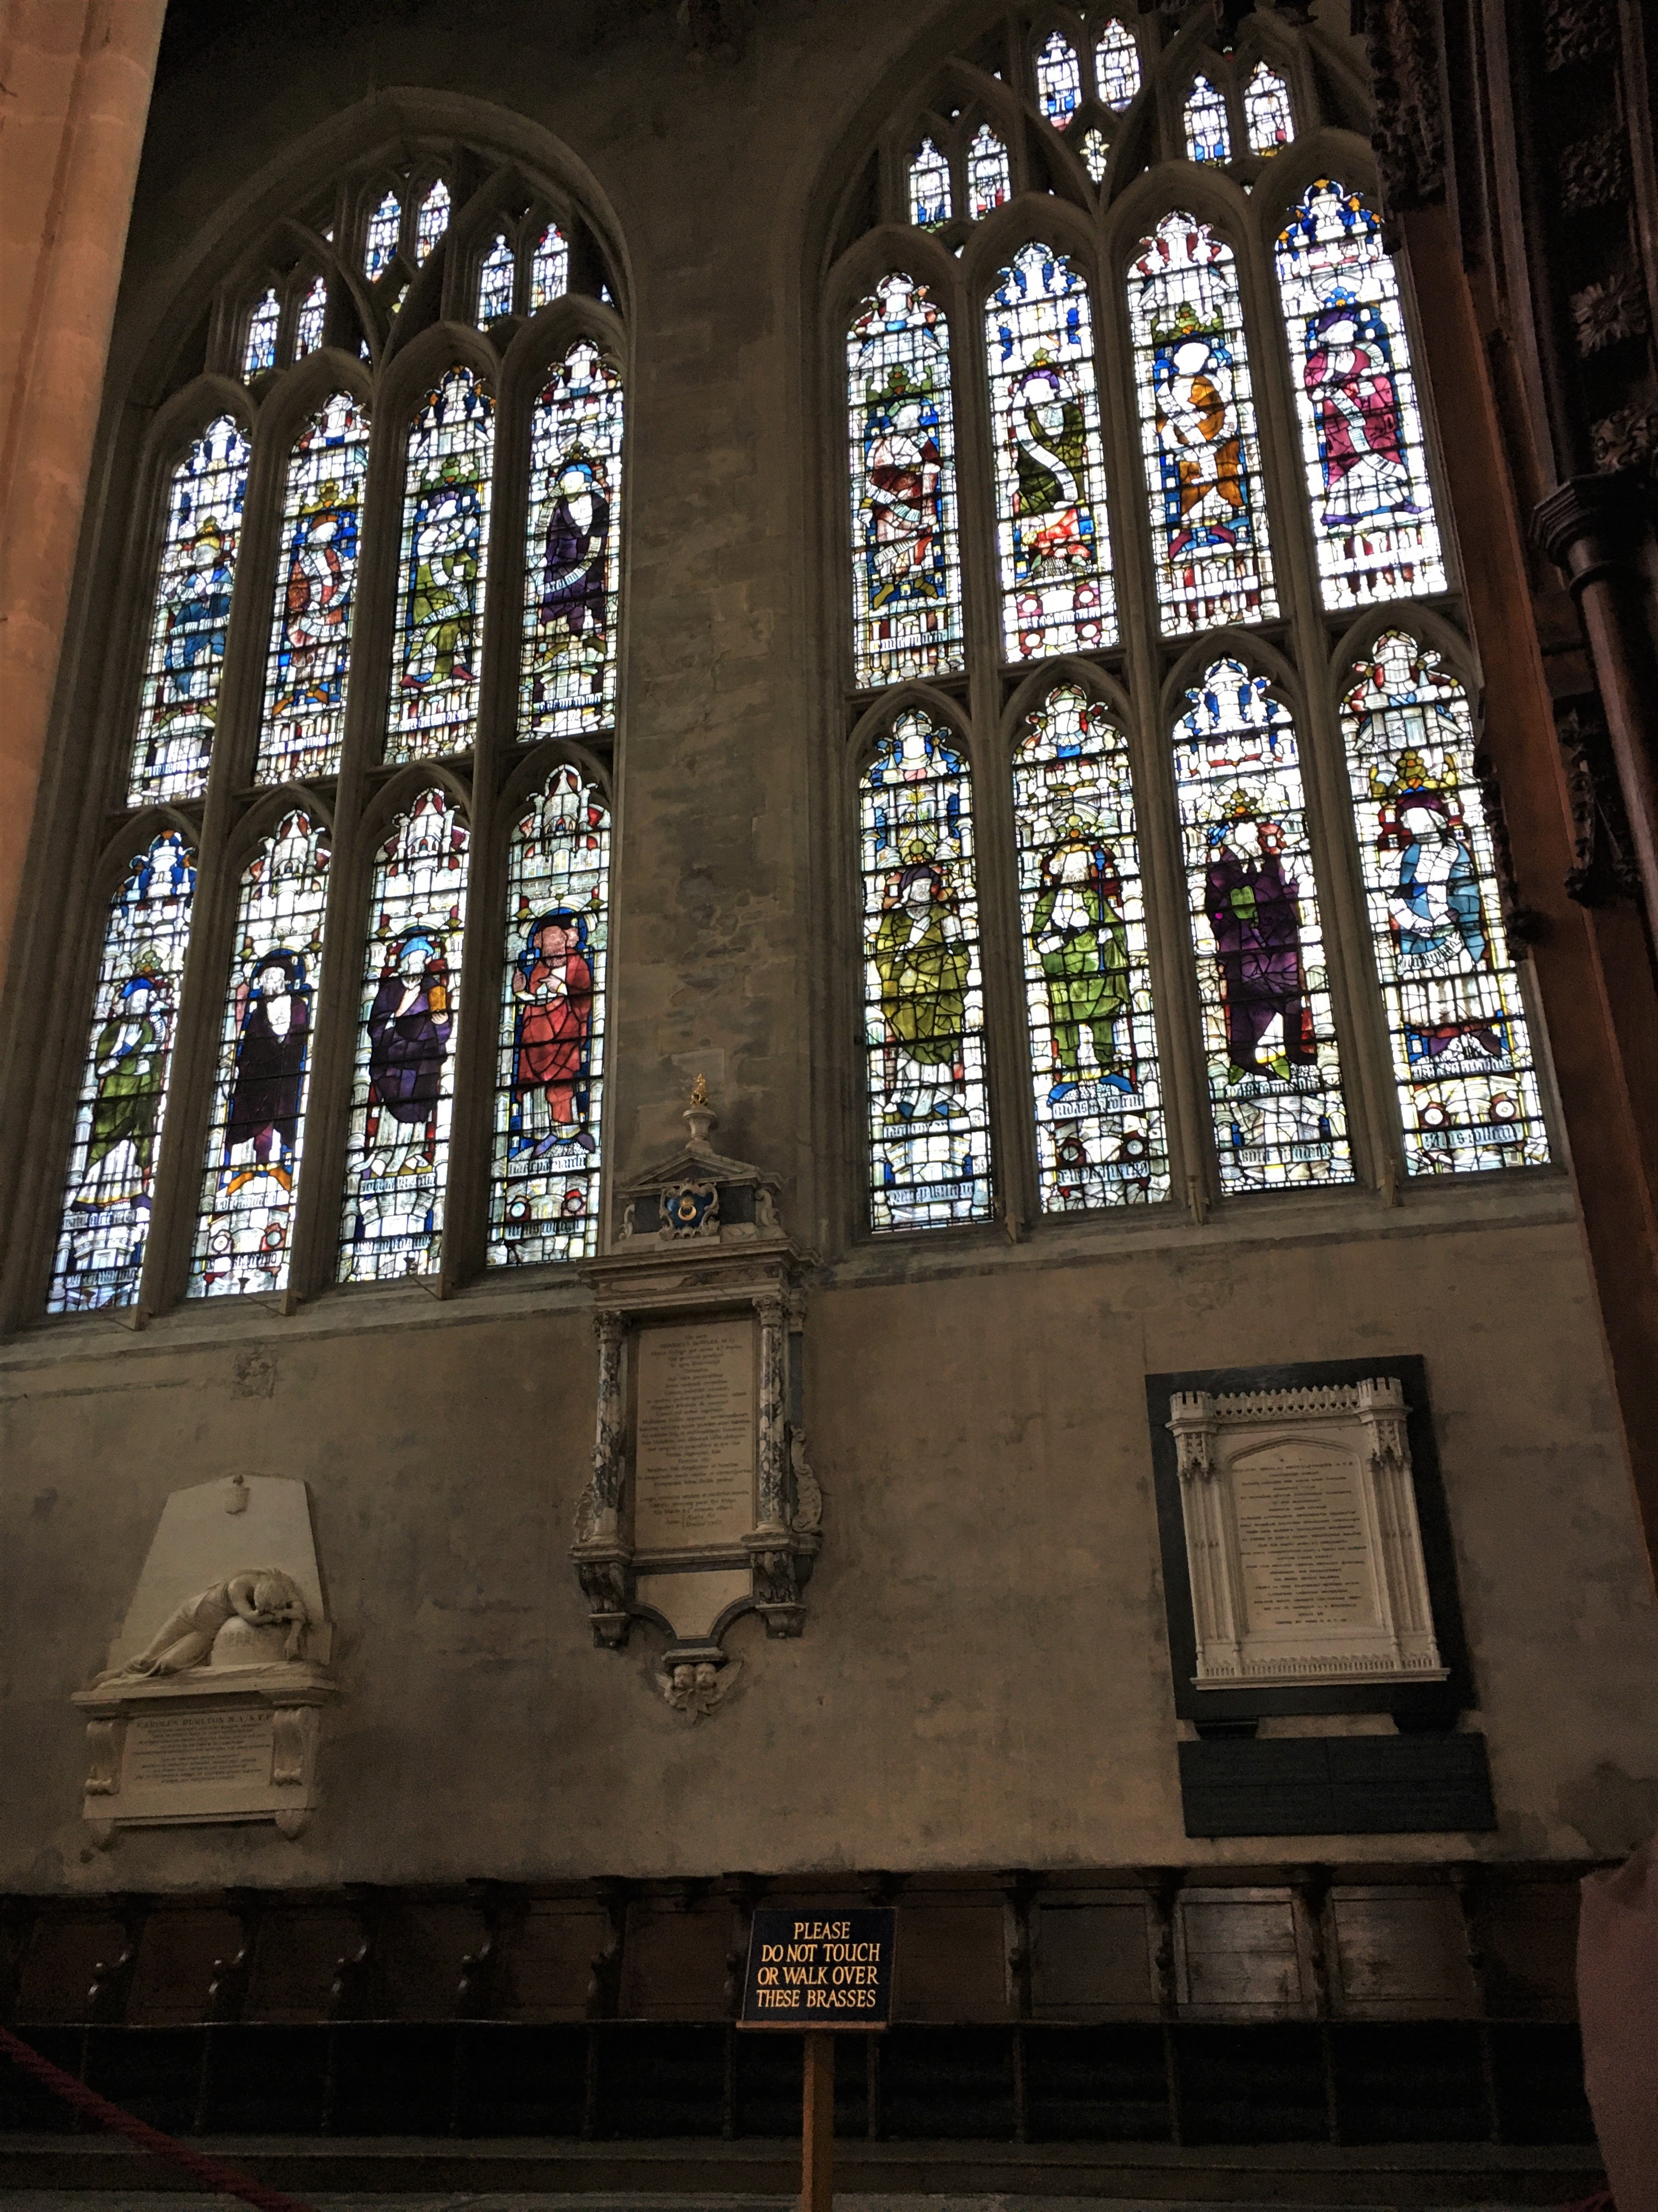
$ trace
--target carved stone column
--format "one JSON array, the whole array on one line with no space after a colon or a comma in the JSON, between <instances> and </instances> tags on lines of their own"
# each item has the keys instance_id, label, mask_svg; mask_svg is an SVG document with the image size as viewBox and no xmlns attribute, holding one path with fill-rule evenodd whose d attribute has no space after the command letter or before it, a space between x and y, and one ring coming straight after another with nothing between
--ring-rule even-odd
<instances>
[{"instance_id":1,"label":"carved stone column","mask_svg":"<svg viewBox=\"0 0 1658 2212\"><path fill-rule=\"evenodd\" d=\"M788 1519L786 1480L786 1310L780 1293L756 1298L755 1307L760 1321L760 1358L756 1484L758 1511L756 1535L783 1538L787 1533Z\"/></svg>"},{"instance_id":2,"label":"carved stone column","mask_svg":"<svg viewBox=\"0 0 1658 2212\"><path fill-rule=\"evenodd\" d=\"M624 1410L621 1363L627 1322L620 1311L603 1308L593 1316L598 1357L596 1432L592 1477L577 1508L574 1556L583 1591L588 1599L596 1645L618 1647L627 1641L629 1625L630 1563L621 1526L624 1473Z\"/></svg>"},{"instance_id":3,"label":"carved stone column","mask_svg":"<svg viewBox=\"0 0 1658 2212\"><path fill-rule=\"evenodd\" d=\"M1216 1673L1242 1679L1242 1657L1232 1592L1234 1578L1228 1556L1230 1540L1214 1450L1215 1402L1207 1393L1177 1394L1171 1401L1169 1427L1175 1438L1198 1650L1202 1663Z\"/></svg>"}]
</instances>

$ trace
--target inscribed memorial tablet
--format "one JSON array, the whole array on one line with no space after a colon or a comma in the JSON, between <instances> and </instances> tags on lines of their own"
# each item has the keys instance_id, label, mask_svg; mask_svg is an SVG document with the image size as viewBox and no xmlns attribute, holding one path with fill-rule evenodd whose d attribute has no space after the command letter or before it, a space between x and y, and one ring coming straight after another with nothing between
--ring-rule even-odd
<instances>
[{"instance_id":1,"label":"inscribed memorial tablet","mask_svg":"<svg viewBox=\"0 0 1658 2212\"><path fill-rule=\"evenodd\" d=\"M641 1552L699 1550L740 1543L755 1520L756 1388L753 1324L739 1320L646 1329L638 1340L634 1545Z\"/></svg>"},{"instance_id":2,"label":"inscribed memorial tablet","mask_svg":"<svg viewBox=\"0 0 1658 2212\"><path fill-rule=\"evenodd\" d=\"M1351 1455L1318 1443L1285 1443L1234 1462L1232 1480L1248 1625L1253 1633L1323 1627L1376 1626L1378 1620L1376 1572L1359 1484L1359 1469Z\"/></svg>"}]
</instances>

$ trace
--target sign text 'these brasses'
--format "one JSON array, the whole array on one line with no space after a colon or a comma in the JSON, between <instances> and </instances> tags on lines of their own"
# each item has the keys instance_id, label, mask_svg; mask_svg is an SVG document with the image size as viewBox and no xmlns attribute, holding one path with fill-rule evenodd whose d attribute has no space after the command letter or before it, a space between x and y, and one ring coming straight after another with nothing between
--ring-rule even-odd
<instances>
[{"instance_id":1,"label":"sign text 'these brasses'","mask_svg":"<svg viewBox=\"0 0 1658 2212\"><path fill-rule=\"evenodd\" d=\"M743 2027L823 2029L885 2027L890 2022L896 1915L893 1908L817 1908L798 1911L766 1908L756 1911L739 2022Z\"/></svg>"}]
</instances>

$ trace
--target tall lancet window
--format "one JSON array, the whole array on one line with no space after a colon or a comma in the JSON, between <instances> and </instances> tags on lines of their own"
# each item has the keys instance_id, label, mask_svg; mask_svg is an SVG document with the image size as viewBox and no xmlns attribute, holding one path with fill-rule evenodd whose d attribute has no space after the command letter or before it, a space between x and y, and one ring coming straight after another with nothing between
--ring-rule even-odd
<instances>
[{"instance_id":1,"label":"tall lancet window","mask_svg":"<svg viewBox=\"0 0 1658 2212\"><path fill-rule=\"evenodd\" d=\"M495 434L495 404L471 369L457 366L424 396L410 425L407 453L398 612L386 753L388 762L403 762L466 751L473 745L477 709Z\"/></svg>"},{"instance_id":2,"label":"tall lancet window","mask_svg":"<svg viewBox=\"0 0 1658 2212\"><path fill-rule=\"evenodd\" d=\"M275 1291L286 1287L311 1066L316 996L319 986L329 854L327 832L304 811L296 809L260 845L242 874L230 978L223 1007L216 1080L189 1285L192 1297Z\"/></svg>"},{"instance_id":3,"label":"tall lancet window","mask_svg":"<svg viewBox=\"0 0 1658 2212\"><path fill-rule=\"evenodd\" d=\"M565 295L568 288L568 244L556 224L547 225L531 261L531 307L532 313Z\"/></svg>"},{"instance_id":4,"label":"tall lancet window","mask_svg":"<svg viewBox=\"0 0 1658 2212\"><path fill-rule=\"evenodd\" d=\"M971 220L978 222L1011 198L1012 189L1011 168L1006 148L987 125L981 125L967 150L968 213Z\"/></svg>"},{"instance_id":5,"label":"tall lancet window","mask_svg":"<svg viewBox=\"0 0 1658 2212\"><path fill-rule=\"evenodd\" d=\"M1298 745L1288 712L1271 696L1267 681L1230 657L1208 667L1175 730L1175 782L1202 1006L1205 1051L1222 1188L1227 1194L1351 1180L1351 1168L1318 896L1314 876Z\"/></svg>"},{"instance_id":6,"label":"tall lancet window","mask_svg":"<svg viewBox=\"0 0 1658 2212\"><path fill-rule=\"evenodd\" d=\"M1258 155L1269 155L1291 142L1295 135L1288 84L1261 60L1245 82L1242 96L1249 149Z\"/></svg>"},{"instance_id":7,"label":"tall lancet window","mask_svg":"<svg viewBox=\"0 0 1658 2212\"><path fill-rule=\"evenodd\" d=\"M1114 643L1118 631L1105 501L1091 310L1086 283L1066 259L1043 245L1030 244L1001 272L986 308L986 337L996 450L1004 640L1008 658L1029 658Z\"/></svg>"},{"instance_id":8,"label":"tall lancet window","mask_svg":"<svg viewBox=\"0 0 1658 2212\"><path fill-rule=\"evenodd\" d=\"M1081 99L1080 68L1076 51L1056 32L1050 35L1036 56L1035 72L1039 103L1048 121L1059 131L1067 128Z\"/></svg>"},{"instance_id":9,"label":"tall lancet window","mask_svg":"<svg viewBox=\"0 0 1658 2212\"><path fill-rule=\"evenodd\" d=\"M603 1084L610 825L604 798L574 766L562 764L519 809L508 848L507 904L489 1224L489 1261L497 1267L587 1258L596 1250Z\"/></svg>"},{"instance_id":10,"label":"tall lancet window","mask_svg":"<svg viewBox=\"0 0 1658 2212\"><path fill-rule=\"evenodd\" d=\"M929 137L922 142L911 161L908 173L909 221L920 228L936 228L950 221L953 210L950 164L935 143Z\"/></svg>"},{"instance_id":11,"label":"tall lancet window","mask_svg":"<svg viewBox=\"0 0 1658 2212\"><path fill-rule=\"evenodd\" d=\"M1208 79L1201 75L1195 79L1183 111L1182 121L1187 158L1199 162L1225 162L1231 158L1230 128L1224 94Z\"/></svg>"},{"instance_id":12,"label":"tall lancet window","mask_svg":"<svg viewBox=\"0 0 1658 2212\"><path fill-rule=\"evenodd\" d=\"M1276 244L1277 268L1291 357L1307 483L1325 605L1335 610L1444 590L1448 583L1426 460L1424 434L1396 276L1375 214L1340 185L1324 179L1311 185Z\"/></svg>"},{"instance_id":13,"label":"tall lancet window","mask_svg":"<svg viewBox=\"0 0 1658 2212\"><path fill-rule=\"evenodd\" d=\"M281 316L280 306L275 289L270 289L259 302L250 319L243 364L244 375L249 378L276 367Z\"/></svg>"},{"instance_id":14,"label":"tall lancet window","mask_svg":"<svg viewBox=\"0 0 1658 2212\"><path fill-rule=\"evenodd\" d=\"M866 687L963 666L961 574L957 526L953 407L947 325L923 286L896 272L884 278L853 320L847 340L848 426L852 473L854 652L858 683Z\"/></svg>"},{"instance_id":15,"label":"tall lancet window","mask_svg":"<svg viewBox=\"0 0 1658 2212\"><path fill-rule=\"evenodd\" d=\"M879 740L859 785L865 920L865 1031L872 1171L869 1220L877 1231L932 1227L986 1219L993 1211L971 778L959 740L920 710L908 710Z\"/></svg>"},{"instance_id":16,"label":"tall lancet window","mask_svg":"<svg viewBox=\"0 0 1658 2212\"><path fill-rule=\"evenodd\" d=\"M153 594L128 796L131 807L165 799L193 798L204 792L216 726L251 451L248 437L234 417L225 414L209 424L171 474L165 533Z\"/></svg>"},{"instance_id":17,"label":"tall lancet window","mask_svg":"<svg viewBox=\"0 0 1658 2212\"><path fill-rule=\"evenodd\" d=\"M416 252L417 260L423 264L447 229L452 204L450 191L440 177L434 182L422 203L416 220Z\"/></svg>"},{"instance_id":18,"label":"tall lancet window","mask_svg":"<svg viewBox=\"0 0 1658 2212\"><path fill-rule=\"evenodd\" d=\"M402 207L397 192L389 189L372 214L365 234L363 271L371 283L379 277L395 258L398 252L402 225Z\"/></svg>"},{"instance_id":19,"label":"tall lancet window","mask_svg":"<svg viewBox=\"0 0 1658 2212\"><path fill-rule=\"evenodd\" d=\"M339 768L355 612L361 506L367 463L369 429L366 412L352 393L338 392L309 420L291 450L287 474L275 601L268 650L257 773L261 783L277 783L331 775Z\"/></svg>"},{"instance_id":20,"label":"tall lancet window","mask_svg":"<svg viewBox=\"0 0 1658 2212\"><path fill-rule=\"evenodd\" d=\"M440 1264L453 1102L455 1022L468 881L469 834L445 791L434 787L420 793L406 813L396 817L378 852L370 891L370 931L362 975L338 1272L341 1281L386 1280L434 1272Z\"/></svg>"},{"instance_id":21,"label":"tall lancet window","mask_svg":"<svg viewBox=\"0 0 1658 2212\"><path fill-rule=\"evenodd\" d=\"M194 894L196 854L181 830L167 828L135 857L109 903L48 1301L49 1312L62 1314L137 1303L150 1222Z\"/></svg>"},{"instance_id":22,"label":"tall lancet window","mask_svg":"<svg viewBox=\"0 0 1658 2212\"><path fill-rule=\"evenodd\" d=\"M1131 32L1115 17L1108 22L1096 44L1096 69L1100 100L1114 112L1121 112L1130 105L1140 89L1141 70L1138 46Z\"/></svg>"},{"instance_id":23,"label":"tall lancet window","mask_svg":"<svg viewBox=\"0 0 1658 2212\"><path fill-rule=\"evenodd\" d=\"M589 733L610 728L615 718L623 416L622 383L591 340L578 340L552 372L537 398L531 420L519 709L519 738Z\"/></svg>"},{"instance_id":24,"label":"tall lancet window","mask_svg":"<svg viewBox=\"0 0 1658 2212\"><path fill-rule=\"evenodd\" d=\"M1130 270L1128 288L1161 627L1169 635L1272 617L1278 610L1260 493L1261 471L1253 389L1245 343L1236 258L1230 246L1190 214L1175 211L1143 240Z\"/></svg>"},{"instance_id":25,"label":"tall lancet window","mask_svg":"<svg viewBox=\"0 0 1658 2212\"><path fill-rule=\"evenodd\" d=\"M1013 760L1013 801L1041 1201L1046 1212L1069 1212L1150 1201L1168 1194L1169 1162L1149 974L1146 925L1127 742L1106 708L1072 683L1057 686L1026 720Z\"/></svg>"},{"instance_id":26,"label":"tall lancet window","mask_svg":"<svg viewBox=\"0 0 1658 2212\"><path fill-rule=\"evenodd\" d=\"M1343 702L1343 727L1377 967L1381 977L1409 1174L1440 1175L1549 1161L1550 1155L1523 1004L1503 923L1491 833L1473 768L1474 734L1466 695L1434 653L1398 630L1384 633L1355 668Z\"/></svg>"}]
</instances>

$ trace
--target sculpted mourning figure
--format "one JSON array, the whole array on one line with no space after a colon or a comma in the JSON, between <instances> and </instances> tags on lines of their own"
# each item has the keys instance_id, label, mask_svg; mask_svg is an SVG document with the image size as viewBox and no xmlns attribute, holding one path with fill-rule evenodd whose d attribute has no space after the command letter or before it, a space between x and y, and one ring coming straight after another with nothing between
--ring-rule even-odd
<instances>
[{"instance_id":1,"label":"sculpted mourning figure","mask_svg":"<svg viewBox=\"0 0 1658 2212\"><path fill-rule=\"evenodd\" d=\"M309 1614L302 1592L288 1573L263 1566L240 1571L199 1592L177 1607L143 1650L119 1667L96 1676L94 1688L131 1679L177 1674L207 1664L219 1632L234 1618L258 1628L288 1626L284 1656L289 1662L299 1658Z\"/></svg>"}]
</instances>

